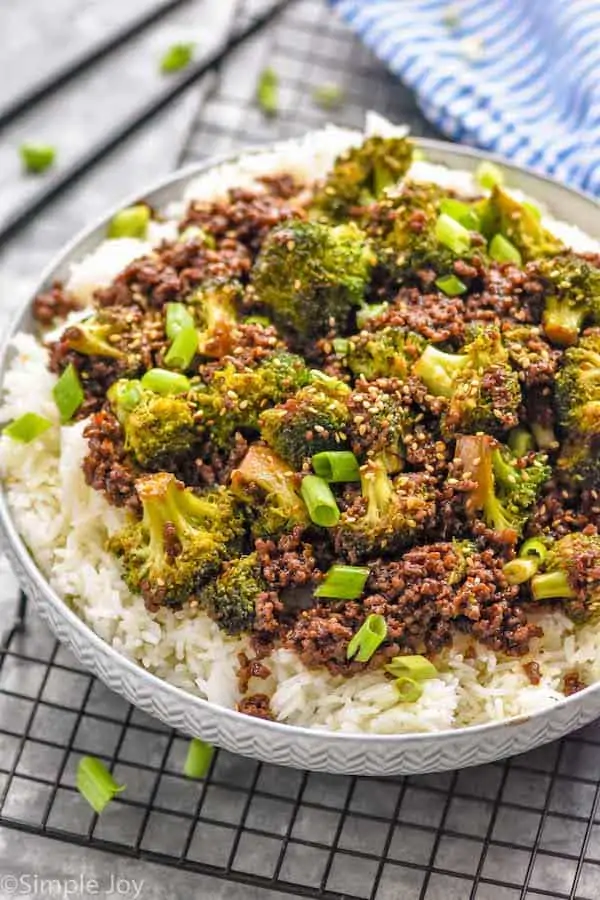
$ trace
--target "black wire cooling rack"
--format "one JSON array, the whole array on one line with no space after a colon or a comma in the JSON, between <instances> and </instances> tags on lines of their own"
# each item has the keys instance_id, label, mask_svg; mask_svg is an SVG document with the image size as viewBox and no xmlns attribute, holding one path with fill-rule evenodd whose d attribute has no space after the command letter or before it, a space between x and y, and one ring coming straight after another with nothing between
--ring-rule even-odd
<instances>
[{"instance_id":1,"label":"black wire cooling rack","mask_svg":"<svg viewBox=\"0 0 600 900\"><path fill-rule=\"evenodd\" d=\"M86 673L55 640L22 595L0 649L0 826L250 885L323 900L514 900L545 897L596 900L600 897L600 727L595 724L558 743L508 761L471 770L417 777L384 779L333 776L283 769L217 751L205 780L189 781L182 773L188 740L139 712ZM218 86L200 111L182 156L182 162L301 132L330 118L343 125L360 125L366 108L373 108L397 120L408 121L417 133L430 133L408 93L356 43L319 0L301 0L220 65ZM100 817L94 815L73 786L78 758L87 752L103 759L127 788ZM276 119L265 120L253 102L256 74L270 64L281 78L281 113ZM344 106L327 114L317 108L311 95L315 87L332 82L344 87ZM259 3L239 2L236 23L255 14Z\"/></svg>"}]
</instances>

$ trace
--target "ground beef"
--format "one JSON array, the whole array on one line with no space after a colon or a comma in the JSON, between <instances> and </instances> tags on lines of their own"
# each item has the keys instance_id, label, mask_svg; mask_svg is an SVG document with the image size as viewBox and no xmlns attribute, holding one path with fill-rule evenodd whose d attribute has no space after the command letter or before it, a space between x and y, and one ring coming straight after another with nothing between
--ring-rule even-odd
<instances>
[{"instance_id":1,"label":"ground beef","mask_svg":"<svg viewBox=\"0 0 600 900\"><path fill-rule=\"evenodd\" d=\"M536 661L533 661L523 664L523 669L528 679L533 686L539 685L541 681L541 673L539 663Z\"/></svg>"},{"instance_id":2,"label":"ground beef","mask_svg":"<svg viewBox=\"0 0 600 900\"><path fill-rule=\"evenodd\" d=\"M263 719L272 720L274 717L271 711L269 697L265 694L258 693L241 699L237 705L238 711L247 715Z\"/></svg>"},{"instance_id":3,"label":"ground beef","mask_svg":"<svg viewBox=\"0 0 600 900\"><path fill-rule=\"evenodd\" d=\"M53 324L55 320L66 317L68 313L79 308L81 304L75 297L67 292L61 282L55 282L50 289L39 294L35 299L33 303L33 316L35 320L45 327Z\"/></svg>"},{"instance_id":4,"label":"ground beef","mask_svg":"<svg viewBox=\"0 0 600 900\"><path fill-rule=\"evenodd\" d=\"M543 487L540 498L533 510L526 527L526 536L533 536L542 533L552 538L557 539L573 532L597 533L600 529L600 495L596 489L576 486L572 481L563 481L552 477Z\"/></svg>"},{"instance_id":5,"label":"ground beef","mask_svg":"<svg viewBox=\"0 0 600 900\"><path fill-rule=\"evenodd\" d=\"M563 691L566 696L570 696L586 688L587 686L585 682L581 680L580 674L576 671L573 671L565 674L563 681Z\"/></svg>"},{"instance_id":6,"label":"ground beef","mask_svg":"<svg viewBox=\"0 0 600 900\"><path fill-rule=\"evenodd\" d=\"M88 451L82 465L86 483L95 489L104 493L108 501L115 506L124 507L136 513L141 512L141 505L135 489L135 480L141 474L125 451L123 430L114 415L109 410L104 409L94 415L83 433L88 442Z\"/></svg>"},{"instance_id":7,"label":"ground beef","mask_svg":"<svg viewBox=\"0 0 600 900\"><path fill-rule=\"evenodd\" d=\"M238 687L241 694L245 694L248 689L249 682L251 678L268 679L271 674L271 670L259 659L250 659L245 652L238 653Z\"/></svg>"}]
</instances>

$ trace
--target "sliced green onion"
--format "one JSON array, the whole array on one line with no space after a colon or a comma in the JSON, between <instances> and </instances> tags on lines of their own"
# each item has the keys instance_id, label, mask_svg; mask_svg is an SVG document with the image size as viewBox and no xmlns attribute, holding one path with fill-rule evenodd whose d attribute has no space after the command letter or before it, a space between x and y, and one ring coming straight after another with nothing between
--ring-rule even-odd
<instances>
[{"instance_id":1,"label":"sliced green onion","mask_svg":"<svg viewBox=\"0 0 600 900\"><path fill-rule=\"evenodd\" d=\"M328 484L324 479L314 475L307 475L303 479L300 492L308 510L312 522L322 527L332 527L339 521L340 513L334 496Z\"/></svg>"},{"instance_id":2,"label":"sliced green onion","mask_svg":"<svg viewBox=\"0 0 600 900\"><path fill-rule=\"evenodd\" d=\"M197 738L193 738L190 742L184 766L184 774L189 778L200 779L205 777L209 769L212 758L214 754L214 747L207 743Z\"/></svg>"},{"instance_id":3,"label":"sliced green onion","mask_svg":"<svg viewBox=\"0 0 600 900\"><path fill-rule=\"evenodd\" d=\"M190 389L190 380L184 375L159 368L155 368L147 371L143 376L141 380L142 387L149 390L162 395L167 395L185 393Z\"/></svg>"},{"instance_id":4,"label":"sliced green onion","mask_svg":"<svg viewBox=\"0 0 600 900\"><path fill-rule=\"evenodd\" d=\"M51 421L33 412L29 412L22 415L10 423L3 429L2 433L13 440L24 443L29 443L46 432L52 425Z\"/></svg>"},{"instance_id":5,"label":"sliced green onion","mask_svg":"<svg viewBox=\"0 0 600 900\"><path fill-rule=\"evenodd\" d=\"M471 237L469 231L457 221L445 213L441 213L436 221L435 230L435 235L438 241L458 255L467 253L471 245Z\"/></svg>"},{"instance_id":6,"label":"sliced green onion","mask_svg":"<svg viewBox=\"0 0 600 900\"><path fill-rule=\"evenodd\" d=\"M24 169L29 173L40 174L52 166L56 158L56 149L50 145L28 143L20 146L19 152Z\"/></svg>"},{"instance_id":7,"label":"sliced green onion","mask_svg":"<svg viewBox=\"0 0 600 900\"><path fill-rule=\"evenodd\" d=\"M182 329L194 326L194 318L189 312L184 304L176 302L171 302L166 304L166 321L165 328L167 336L172 341Z\"/></svg>"},{"instance_id":8,"label":"sliced green onion","mask_svg":"<svg viewBox=\"0 0 600 900\"><path fill-rule=\"evenodd\" d=\"M258 105L265 115L272 117L277 115L279 106L278 96L279 78L275 71L270 67L263 70L259 77L256 90L256 97Z\"/></svg>"},{"instance_id":9,"label":"sliced green onion","mask_svg":"<svg viewBox=\"0 0 600 900\"><path fill-rule=\"evenodd\" d=\"M520 252L510 241L500 234L496 234L492 239L489 246L489 256L494 260L501 263L510 262L520 266L522 263L522 257Z\"/></svg>"},{"instance_id":10,"label":"sliced green onion","mask_svg":"<svg viewBox=\"0 0 600 900\"><path fill-rule=\"evenodd\" d=\"M107 235L109 239L126 238L135 238L142 239L146 237L151 214L148 206L144 204L138 204L119 211L111 220L108 226Z\"/></svg>"},{"instance_id":11,"label":"sliced green onion","mask_svg":"<svg viewBox=\"0 0 600 900\"><path fill-rule=\"evenodd\" d=\"M481 221L479 216L472 206L462 201L452 198L444 198L440 203L440 210L454 219L470 231L479 231L481 227Z\"/></svg>"},{"instance_id":12,"label":"sliced green onion","mask_svg":"<svg viewBox=\"0 0 600 900\"><path fill-rule=\"evenodd\" d=\"M312 95L314 103L324 109L329 110L337 108L342 104L344 97L344 91L342 87L336 84L330 83L315 87Z\"/></svg>"},{"instance_id":13,"label":"sliced green onion","mask_svg":"<svg viewBox=\"0 0 600 900\"><path fill-rule=\"evenodd\" d=\"M548 548L545 542L539 538L534 537L526 540L521 546L518 553L519 557L527 559L528 558L534 558L538 560L540 564L546 559L548 552Z\"/></svg>"},{"instance_id":14,"label":"sliced green onion","mask_svg":"<svg viewBox=\"0 0 600 900\"><path fill-rule=\"evenodd\" d=\"M459 279L454 275L449 275L438 278L435 282L436 286L446 295L450 297L458 296L464 294L467 290L467 286Z\"/></svg>"},{"instance_id":15,"label":"sliced green onion","mask_svg":"<svg viewBox=\"0 0 600 900\"><path fill-rule=\"evenodd\" d=\"M183 328L178 332L164 358L164 363L171 368L185 370L189 367L198 349L198 334L196 329L193 325Z\"/></svg>"},{"instance_id":16,"label":"sliced green onion","mask_svg":"<svg viewBox=\"0 0 600 900\"><path fill-rule=\"evenodd\" d=\"M419 700L423 693L423 687L421 683L409 677L401 677L396 679L394 683L402 702L414 703Z\"/></svg>"},{"instance_id":17,"label":"sliced green onion","mask_svg":"<svg viewBox=\"0 0 600 900\"><path fill-rule=\"evenodd\" d=\"M356 318L357 326L362 329L369 320L385 312L389 306L389 302L383 302L379 304L365 305L359 309L356 314Z\"/></svg>"},{"instance_id":18,"label":"sliced green onion","mask_svg":"<svg viewBox=\"0 0 600 900\"><path fill-rule=\"evenodd\" d=\"M504 172L495 164L488 161L483 161L477 168L474 173L476 182L484 189L490 190L497 185L502 185L504 182Z\"/></svg>"},{"instance_id":19,"label":"sliced green onion","mask_svg":"<svg viewBox=\"0 0 600 900\"><path fill-rule=\"evenodd\" d=\"M347 600L357 599L362 593L369 574L369 568L343 565L333 565L327 572L324 580L317 588L314 593L315 597L320 597Z\"/></svg>"},{"instance_id":20,"label":"sliced green onion","mask_svg":"<svg viewBox=\"0 0 600 900\"><path fill-rule=\"evenodd\" d=\"M117 784L112 775L101 761L91 756L85 756L80 759L77 767L76 784L78 791L87 801L96 813L100 814L115 795L123 791L126 786Z\"/></svg>"},{"instance_id":21,"label":"sliced green onion","mask_svg":"<svg viewBox=\"0 0 600 900\"><path fill-rule=\"evenodd\" d=\"M160 71L164 74L168 74L179 71L187 67L192 60L195 45L192 41L187 43L178 43L174 44L168 48L162 57L160 63Z\"/></svg>"},{"instance_id":22,"label":"sliced green onion","mask_svg":"<svg viewBox=\"0 0 600 900\"><path fill-rule=\"evenodd\" d=\"M414 654L416 655L402 656L395 657L385 668L387 672L396 677L400 677L409 676L416 680L424 680L438 677L438 670L427 658L422 655Z\"/></svg>"},{"instance_id":23,"label":"sliced green onion","mask_svg":"<svg viewBox=\"0 0 600 900\"><path fill-rule=\"evenodd\" d=\"M346 656L348 660L354 658L359 662L365 662L369 661L378 648L385 639L387 632L387 625L385 619L382 615L374 614L370 614L348 644Z\"/></svg>"},{"instance_id":24,"label":"sliced green onion","mask_svg":"<svg viewBox=\"0 0 600 900\"><path fill-rule=\"evenodd\" d=\"M333 338L332 344L334 351L338 356L346 356L350 347L350 341L344 338Z\"/></svg>"},{"instance_id":25,"label":"sliced green onion","mask_svg":"<svg viewBox=\"0 0 600 900\"><path fill-rule=\"evenodd\" d=\"M125 379L120 379L112 384L107 391L107 396L121 424L124 424L125 414L133 410L140 402L142 398L142 390L140 381L136 379L129 380Z\"/></svg>"},{"instance_id":26,"label":"sliced green onion","mask_svg":"<svg viewBox=\"0 0 600 900\"><path fill-rule=\"evenodd\" d=\"M542 215L541 210L533 203L529 201L523 201L522 204L523 208L527 210L537 221L541 221Z\"/></svg>"},{"instance_id":27,"label":"sliced green onion","mask_svg":"<svg viewBox=\"0 0 600 900\"><path fill-rule=\"evenodd\" d=\"M359 464L354 454L350 451L324 451L313 456L311 462L315 473L329 482L354 482L360 480Z\"/></svg>"},{"instance_id":28,"label":"sliced green onion","mask_svg":"<svg viewBox=\"0 0 600 900\"><path fill-rule=\"evenodd\" d=\"M527 558L517 558L510 561L503 566L503 573L507 581L512 585L518 585L529 581L537 572L539 568L540 562L533 557Z\"/></svg>"},{"instance_id":29,"label":"sliced green onion","mask_svg":"<svg viewBox=\"0 0 600 900\"><path fill-rule=\"evenodd\" d=\"M532 434L525 427L520 427L511 430L508 437L508 445L516 457L521 457L535 449L535 441Z\"/></svg>"},{"instance_id":30,"label":"sliced green onion","mask_svg":"<svg viewBox=\"0 0 600 900\"><path fill-rule=\"evenodd\" d=\"M56 383L53 389L53 396L63 424L69 421L80 407L84 401L85 397L78 373L72 363L69 364Z\"/></svg>"}]
</instances>

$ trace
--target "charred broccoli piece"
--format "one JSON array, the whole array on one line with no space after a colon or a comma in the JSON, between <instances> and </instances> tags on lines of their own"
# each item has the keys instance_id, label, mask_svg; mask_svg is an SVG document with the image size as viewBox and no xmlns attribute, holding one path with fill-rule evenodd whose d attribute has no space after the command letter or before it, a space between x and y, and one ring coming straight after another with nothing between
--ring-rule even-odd
<instances>
[{"instance_id":1,"label":"charred broccoli piece","mask_svg":"<svg viewBox=\"0 0 600 900\"><path fill-rule=\"evenodd\" d=\"M518 374L511 369L507 352L503 345L499 331L494 328L480 331L458 354L444 352L429 344L413 367L414 374L422 380L433 395L448 397L448 406L442 417L442 430L448 436L460 433L474 433L482 431L494 434L499 434L517 425L521 394Z\"/></svg>"},{"instance_id":2,"label":"charred broccoli piece","mask_svg":"<svg viewBox=\"0 0 600 900\"><path fill-rule=\"evenodd\" d=\"M198 440L198 432L195 426L194 408L185 396L162 396L143 389L137 381L119 380L109 388L107 395L116 416L124 430L126 451L131 452L142 467L151 469L162 468L172 458L189 451Z\"/></svg>"},{"instance_id":3,"label":"charred broccoli piece","mask_svg":"<svg viewBox=\"0 0 600 900\"><path fill-rule=\"evenodd\" d=\"M525 262L543 257L552 257L564 251L564 244L543 226L540 219L530 207L521 203L499 185L495 185L489 197L475 204L475 209L480 219L482 232L489 241L497 234L502 235L517 249Z\"/></svg>"},{"instance_id":4,"label":"charred broccoli piece","mask_svg":"<svg viewBox=\"0 0 600 900\"><path fill-rule=\"evenodd\" d=\"M85 357L98 357L113 361L115 370L123 376L137 374L143 367L142 348L147 337L154 338L160 335L162 330L151 314L145 317L137 310L117 308L103 308L82 321L68 326L63 332L58 342L62 353L69 350L75 351Z\"/></svg>"},{"instance_id":5,"label":"charred broccoli piece","mask_svg":"<svg viewBox=\"0 0 600 900\"><path fill-rule=\"evenodd\" d=\"M402 469L405 457L405 444L406 438L411 429L412 419L410 412L405 406L399 383L392 379L378 379L369 383L360 377L357 381L348 401L350 420L348 431L350 447L360 462L364 462L375 457L384 464L388 473L393 474Z\"/></svg>"},{"instance_id":6,"label":"charred broccoli piece","mask_svg":"<svg viewBox=\"0 0 600 900\"><path fill-rule=\"evenodd\" d=\"M233 339L239 319L238 311L242 293L242 286L237 280L212 279L202 284L187 300L198 327L198 352L205 356L219 358L231 352Z\"/></svg>"},{"instance_id":7,"label":"charred broccoli piece","mask_svg":"<svg viewBox=\"0 0 600 900\"><path fill-rule=\"evenodd\" d=\"M487 526L496 532L508 542L514 542L520 535L543 484L552 475L545 454L532 454L517 460L508 448L504 447L487 435L460 435L456 443L455 460L459 462L463 477L474 484L467 492L466 511L471 516L481 515Z\"/></svg>"},{"instance_id":8,"label":"charred broccoli piece","mask_svg":"<svg viewBox=\"0 0 600 900\"><path fill-rule=\"evenodd\" d=\"M272 230L264 242L252 272L252 283L258 300L271 310L276 323L304 338L321 336L329 331L333 323L343 330L346 325L352 308L360 304L367 288L374 257L364 233L352 223L332 227L318 222L297 221L285 224Z\"/></svg>"},{"instance_id":9,"label":"charred broccoli piece","mask_svg":"<svg viewBox=\"0 0 600 900\"><path fill-rule=\"evenodd\" d=\"M346 364L355 376L362 376L369 381L382 377L392 377L405 380L410 373L412 365L423 350L426 342L420 336L389 325L377 332L363 331L349 339L346 354Z\"/></svg>"},{"instance_id":10,"label":"charred broccoli piece","mask_svg":"<svg viewBox=\"0 0 600 900\"><path fill-rule=\"evenodd\" d=\"M279 456L295 470L299 470L304 460L322 451L340 449L346 445L346 431L349 419L347 401L351 389L342 382L319 373L319 377L310 384L294 394L283 403L264 411L260 418L259 424L262 438Z\"/></svg>"},{"instance_id":11,"label":"charred broccoli piece","mask_svg":"<svg viewBox=\"0 0 600 900\"><path fill-rule=\"evenodd\" d=\"M138 479L135 488L142 503L143 513L142 520L127 526L109 539L109 548L122 562L124 579L131 590L142 594L151 609L162 605L180 605L190 598L219 568L223 559L231 552L236 550L244 530L244 524L232 494L223 488L201 496L188 489L171 474L161 472Z\"/></svg>"},{"instance_id":12,"label":"charred broccoli piece","mask_svg":"<svg viewBox=\"0 0 600 900\"><path fill-rule=\"evenodd\" d=\"M556 400L561 423L566 429L572 424L573 419L586 403L600 400L600 330L584 335L576 346L568 348L564 354L562 365L556 376Z\"/></svg>"},{"instance_id":13,"label":"charred broccoli piece","mask_svg":"<svg viewBox=\"0 0 600 900\"><path fill-rule=\"evenodd\" d=\"M310 522L308 512L298 490L294 475L287 463L275 454L270 448L260 444L253 444L249 449L239 467L231 474L231 489L235 496L249 507L249 512L252 517L252 531L255 537L274 538L290 531L297 526L307 527Z\"/></svg>"},{"instance_id":14,"label":"charred broccoli piece","mask_svg":"<svg viewBox=\"0 0 600 900\"><path fill-rule=\"evenodd\" d=\"M567 436L562 445L557 463L557 469L571 480L578 483L585 483L593 487L600 485L600 400L596 401L589 401L578 408L571 411L569 418L569 428Z\"/></svg>"},{"instance_id":15,"label":"charred broccoli piece","mask_svg":"<svg viewBox=\"0 0 600 900\"><path fill-rule=\"evenodd\" d=\"M257 553L252 553L226 563L221 574L202 589L199 599L201 604L220 627L230 634L235 634L251 628L254 619L256 598L267 589L267 585L261 574Z\"/></svg>"},{"instance_id":16,"label":"charred broccoli piece","mask_svg":"<svg viewBox=\"0 0 600 900\"><path fill-rule=\"evenodd\" d=\"M190 395L196 408L196 420L204 433L217 446L226 446L235 431L242 429L258 430L260 414L268 407L284 400L310 381L310 372L301 356L282 351L276 351L253 367L238 364L234 359L228 359L211 374L209 382Z\"/></svg>"},{"instance_id":17,"label":"charred broccoli piece","mask_svg":"<svg viewBox=\"0 0 600 900\"><path fill-rule=\"evenodd\" d=\"M580 332L585 324L600 324L600 269L573 254L565 253L552 259L541 260L529 269L530 275L543 286L542 297L544 302L543 323L544 331L551 342L561 346L569 346L576 343Z\"/></svg>"},{"instance_id":18,"label":"charred broccoli piece","mask_svg":"<svg viewBox=\"0 0 600 900\"><path fill-rule=\"evenodd\" d=\"M361 495L342 515L334 533L336 550L351 561L358 561L382 554L393 553L415 541L434 518L436 510L434 493L427 479L418 473L397 475L393 481L388 474L385 464L377 458L366 463L361 469Z\"/></svg>"},{"instance_id":19,"label":"charred broccoli piece","mask_svg":"<svg viewBox=\"0 0 600 900\"><path fill-rule=\"evenodd\" d=\"M370 204L384 193L385 189L392 186L405 176L412 162L413 150L412 143L405 138L388 138L373 136L365 139L361 146L349 149L337 158L321 189L316 192L314 203L316 208L335 219L344 218L351 214L353 208Z\"/></svg>"},{"instance_id":20,"label":"charred broccoli piece","mask_svg":"<svg viewBox=\"0 0 600 900\"><path fill-rule=\"evenodd\" d=\"M597 621L600 617L600 536L581 533L573 533L565 536L552 545L544 562L544 571L534 576L531 582L531 592L534 600L541 602L556 599L563 600L565 612L576 622Z\"/></svg>"}]
</instances>

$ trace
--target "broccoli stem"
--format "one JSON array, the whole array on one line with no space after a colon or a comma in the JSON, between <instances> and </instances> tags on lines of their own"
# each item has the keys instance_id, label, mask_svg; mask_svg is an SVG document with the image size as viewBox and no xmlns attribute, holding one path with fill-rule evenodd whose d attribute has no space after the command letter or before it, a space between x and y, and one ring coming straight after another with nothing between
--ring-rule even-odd
<instances>
[{"instance_id":1,"label":"broccoli stem","mask_svg":"<svg viewBox=\"0 0 600 900\"><path fill-rule=\"evenodd\" d=\"M559 445L553 428L548 425L544 425L538 422L530 422L530 427L538 448L541 450L547 450L556 448Z\"/></svg>"},{"instance_id":2,"label":"broccoli stem","mask_svg":"<svg viewBox=\"0 0 600 900\"><path fill-rule=\"evenodd\" d=\"M505 564L503 568L503 573L509 584L516 585L524 583L528 581L537 573L539 566L539 562L533 559L516 558Z\"/></svg>"},{"instance_id":3,"label":"broccoli stem","mask_svg":"<svg viewBox=\"0 0 600 900\"><path fill-rule=\"evenodd\" d=\"M548 297L543 318L544 330L549 339L560 346L570 346L576 343L585 318L586 308L570 304L555 297Z\"/></svg>"},{"instance_id":4,"label":"broccoli stem","mask_svg":"<svg viewBox=\"0 0 600 900\"><path fill-rule=\"evenodd\" d=\"M531 590L533 598L537 601L555 599L574 598L576 593L570 585L566 574L562 571L555 571L541 574L534 577L531 583Z\"/></svg>"},{"instance_id":5,"label":"broccoli stem","mask_svg":"<svg viewBox=\"0 0 600 900\"><path fill-rule=\"evenodd\" d=\"M422 380L433 395L451 397L453 392L455 378L468 361L468 357L464 355L444 353L431 345L428 345L414 366L414 373Z\"/></svg>"},{"instance_id":6,"label":"broccoli stem","mask_svg":"<svg viewBox=\"0 0 600 900\"><path fill-rule=\"evenodd\" d=\"M367 502L366 520L374 525L384 513L391 501L394 493L392 483L388 477L385 465L378 460L367 465L361 475L361 487L363 496Z\"/></svg>"},{"instance_id":7,"label":"broccoli stem","mask_svg":"<svg viewBox=\"0 0 600 900\"><path fill-rule=\"evenodd\" d=\"M524 456L535 449L535 441L530 431L523 427L518 427L511 431L508 438L508 444L514 455L518 458Z\"/></svg>"}]
</instances>

